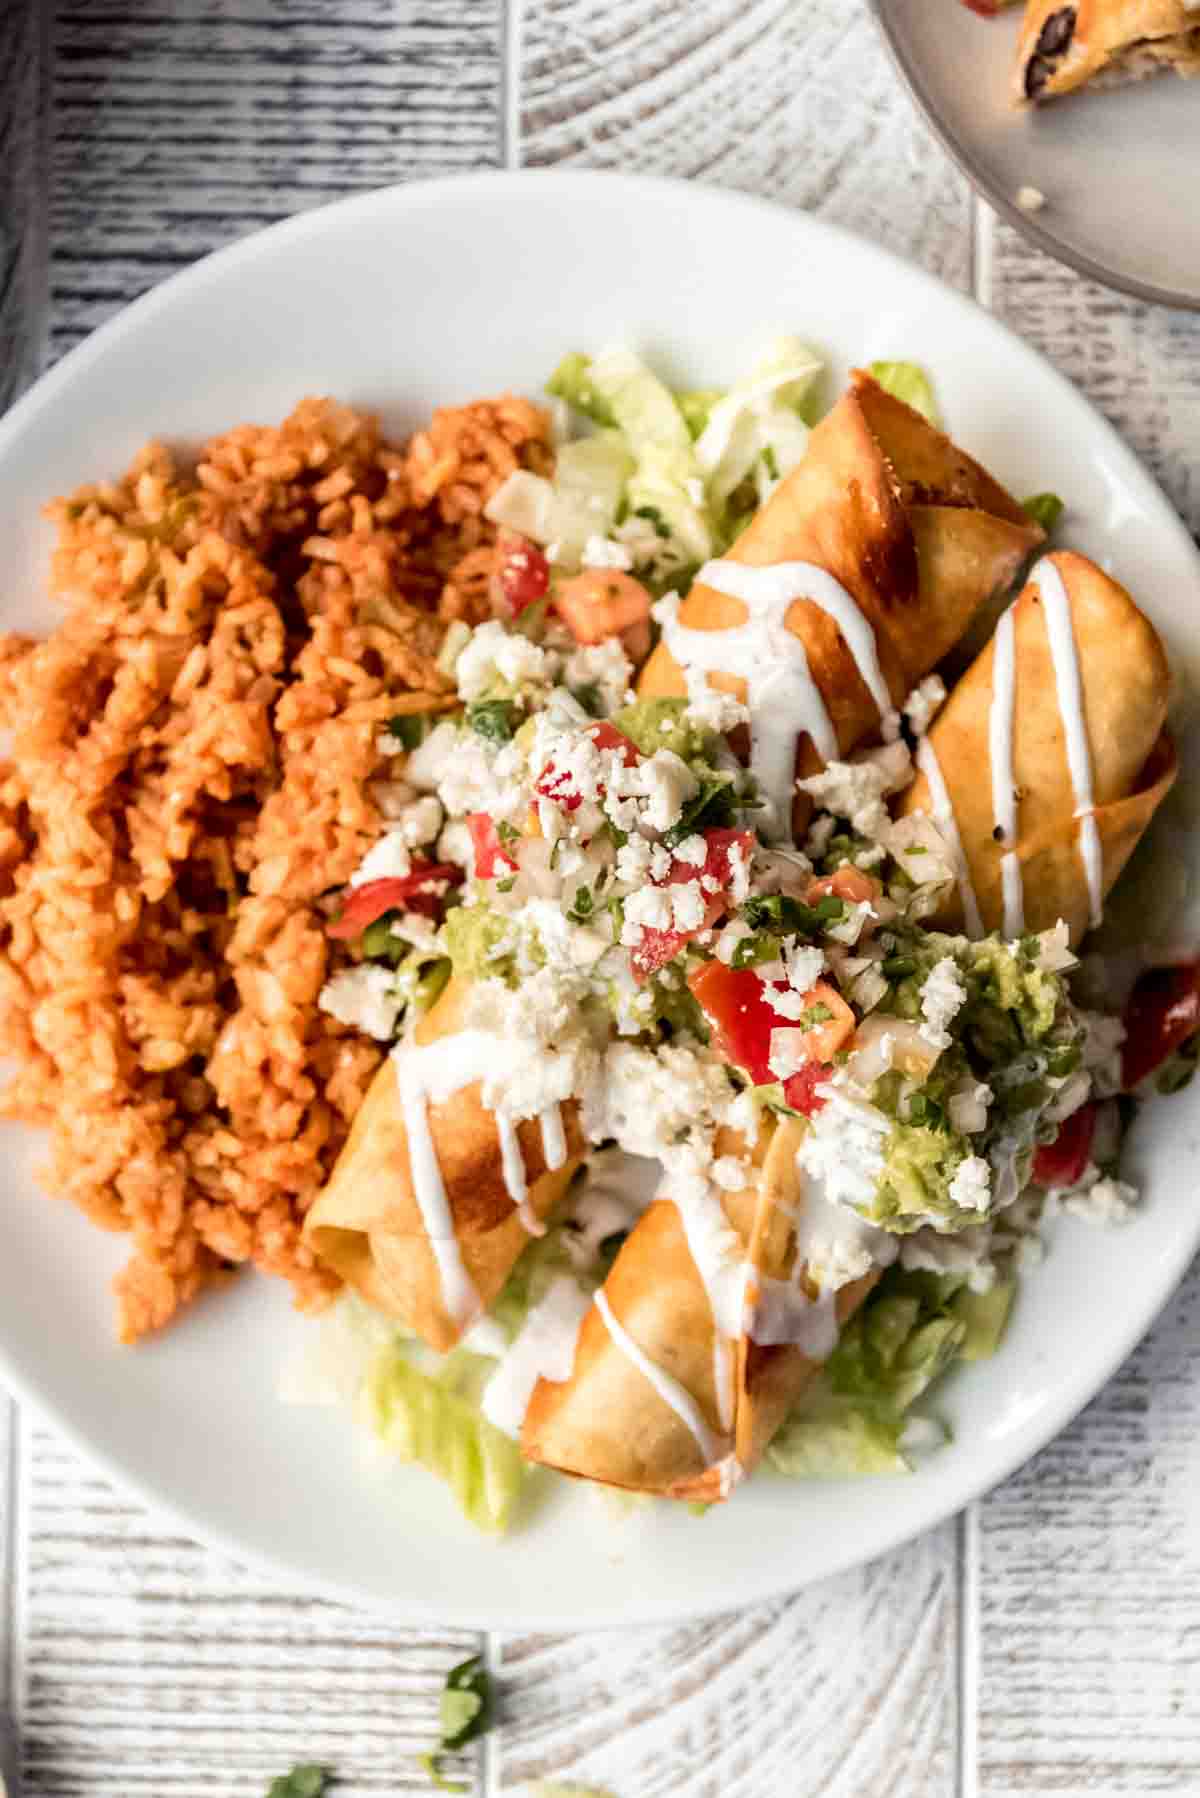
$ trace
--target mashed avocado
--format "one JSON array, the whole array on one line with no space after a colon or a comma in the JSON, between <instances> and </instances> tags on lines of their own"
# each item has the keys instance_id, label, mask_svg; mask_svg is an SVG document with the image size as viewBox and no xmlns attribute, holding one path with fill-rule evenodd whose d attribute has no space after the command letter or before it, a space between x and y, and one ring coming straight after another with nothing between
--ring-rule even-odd
<instances>
[{"instance_id":1,"label":"mashed avocado","mask_svg":"<svg viewBox=\"0 0 1200 1798\"><path fill-rule=\"evenodd\" d=\"M1057 975L1041 969L1021 945L1009 946L993 936L968 946L963 962L972 982L971 1002L984 1004L1013 1015L1019 1024L1026 1044L1040 1043L1049 1033L1055 1023L1063 993L1063 983Z\"/></svg>"},{"instance_id":2,"label":"mashed avocado","mask_svg":"<svg viewBox=\"0 0 1200 1798\"><path fill-rule=\"evenodd\" d=\"M978 1221L980 1216L957 1205L950 1197L949 1187L965 1156L960 1137L920 1124L896 1122L887 1140L884 1167L877 1180L873 1205L866 1215L895 1233L905 1233L936 1217L944 1228L957 1229Z\"/></svg>"},{"instance_id":3,"label":"mashed avocado","mask_svg":"<svg viewBox=\"0 0 1200 1798\"><path fill-rule=\"evenodd\" d=\"M684 698L661 697L639 700L623 708L613 716L612 724L633 742L643 754L649 756L661 749L670 749L690 766L700 763L707 767L717 744L716 736L705 727L683 717L688 703Z\"/></svg>"},{"instance_id":4,"label":"mashed avocado","mask_svg":"<svg viewBox=\"0 0 1200 1798\"><path fill-rule=\"evenodd\" d=\"M514 973L511 940L512 932L509 920L486 904L454 907L447 916L441 933L455 976L472 979L499 978L510 980Z\"/></svg>"}]
</instances>

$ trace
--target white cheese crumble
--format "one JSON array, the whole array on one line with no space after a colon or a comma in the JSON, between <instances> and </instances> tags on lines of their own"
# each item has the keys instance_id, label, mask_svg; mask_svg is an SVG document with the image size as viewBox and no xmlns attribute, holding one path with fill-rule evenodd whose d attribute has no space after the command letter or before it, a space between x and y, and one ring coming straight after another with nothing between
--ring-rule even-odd
<instances>
[{"instance_id":1,"label":"white cheese crumble","mask_svg":"<svg viewBox=\"0 0 1200 1798\"><path fill-rule=\"evenodd\" d=\"M1032 214L1042 209L1046 203L1046 197L1043 192L1034 186L1026 184L1019 187L1016 196L1016 206L1024 212ZM1200 4L1200 0L1196 0L1196 4Z\"/></svg>"},{"instance_id":2,"label":"white cheese crumble","mask_svg":"<svg viewBox=\"0 0 1200 1798\"><path fill-rule=\"evenodd\" d=\"M408 844L401 830L393 829L381 836L367 853L349 881L349 886L353 888L375 880L387 878L403 878L411 872L411 861Z\"/></svg>"},{"instance_id":3,"label":"white cheese crumble","mask_svg":"<svg viewBox=\"0 0 1200 1798\"><path fill-rule=\"evenodd\" d=\"M593 686L598 688L602 712L607 716L629 701L632 666L618 638L610 638L598 644L581 646L570 653L565 662L563 677L570 688Z\"/></svg>"},{"instance_id":4,"label":"white cheese crumble","mask_svg":"<svg viewBox=\"0 0 1200 1798\"><path fill-rule=\"evenodd\" d=\"M959 1165L949 1185L948 1194L951 1201L963 1209L982 1213L987 1211L991 1197L991 1174L988 1162L982 1157L973 1155L965 1158Z\"/></svg>"},{"instance_id":5,"label":"white cheese crumble","mask_svg":"<svg viewBox=\"0 0 1200 1798\"><path fill-rule=\"evenodd\" d=\"M457 661L455 671L460 697L468 703L478 700L499 687L511 692L530 687L544 686L553 675L554 663L545 650L525 636L509 630L498 620L490 620L475 629Z\"/></svg>"},{"instance_id":6,"label":"white cheese crumble","mask_svg":"<svg viewBox=\"0 0 1200 1798\"><path fill-rule=\"evenodd\" d=\"M948 956L938 961L930 971L922 987L920 998L922 1017L921 1034L930 1046L940 1051L950 1046L952 1038L947 1027L968 999L966 989L959 977L957 966L952 958Z\"/></svg>"},{"instance_id":7,"label":"white cheese crumble","mask_svg":"<svg viewBox=\"0 0 1200 1798\"><path fill-rule=\"evenodd\" d=\"M365 963L336 973L322 988L318 1000L319 1007L339 1022L382 1041L390 1040L394 1033L399 1015L406 1002L407 993L399 987L392 968Z\"/></svg>"},{"instance_id":8,"label":"white cheese crumble","mask_svg":"<svg viewBox=\"0 0 1200 1798\"><path fill-rule=\"evenodd\" d=\"M926 733L934 716L946 699L946 686L938 675L930 674L924 678L905 700L902 710L915 736L920 737Z\"/></svg>"},{"instance_id":9,"label":"white cheese crumble","mask_svg":"<svg viewBox=\"0 0 1200 1798\"><path fill-rule=\"evenodd\" d=\"M582 567L589 568L618 570L625 572L631 570L634 564L633 554L627 545L597 534L592 534L586 540L581 557Z\"/></svg>"}]
</instances>

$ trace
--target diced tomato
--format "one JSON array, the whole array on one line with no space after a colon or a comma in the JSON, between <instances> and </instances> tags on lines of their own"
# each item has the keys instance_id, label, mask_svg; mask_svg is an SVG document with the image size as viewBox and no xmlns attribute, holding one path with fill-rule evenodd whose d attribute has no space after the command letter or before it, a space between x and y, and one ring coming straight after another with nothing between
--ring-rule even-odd
<instances>
[{"instance_id":1,"label":"diced tomato","mask_svg":"<svg viewBox=\"0 0 1200 1798\"><path fill-rule=\"evenodd\" d=\"M1200 1027L1200 963L1194 962L1149 970L1137 980L1124 1013L1126 1036L1122 1052L1123 1086L1131 1091L1172 1056Z\"/></svg>"},{"instance_id":2,"label":"diced tomato","mask_svg":"<svg viewBox=\"0 0 1200 1798\"><path fill-rule=\"evenodd\" d=\"M827 1081L833 1071L832 1064L818 1060L812 1060L783 1083L784 1098L789 1107L810 1118L825 1105L828 1100L815 1090Z\"/></svg>"},{"instance_id":3,"label":"diced tomato","mask_svg":"<svg viewBox=\"0 0 1200 1798\"><path fill-rule=\"evenodd\" d=\"M728 908L730 887L732 883L731 851L736 845L748 863L755 841L753 832L728 828L713 828L703 832L708 848L703 866L675 857L665 875L654 885L665 886L712 879L720 883L713 891L705 893L705 917L693 930L644 928L641 940L631 952L631 963L636 977L641 981L671 961L690 940L701 931L712 927Z\"/></svg>"},{"instance_id":4,"label":"diced tomato","mask_svg":"<svg viewBox=\"0 0 1200 1798\"><path fill-rule=\"evenodd\" d=\"M431 915L439 910L449 887L459 884L463 878L461 869L453 864L441 864L415 860L408 876L380 878L345 890L340 916L328 925L327 933L334 938L347 939L355 937L389 911L403 909Z\"/></svg>"},{"instance_id":5,"label":"diced tomato","mask_svg":"<svg viewBox=\"0 0 1200 1798\"><path fill-rule=\"evenodd\" d=\"M981 17L990 18L998 16L999 8L999 0L962 0L966 6Z\"/></svg>"},{"instance_id":6,"label":"diced tomato","mask_svg":"<svg viewBox=\"0 0 1200 1798\"><path fill-rule=\"evenodd\" d=\"M633 634L639 626L645 626L650 617L651 597L646 588L630 574L614 569L590 568L573 577L556 590L553 603L579 644L588 645L631 633L626 645L633 655Z\"/></svg>"},{"instance_id":7,"label":"diced tomato","mask_svg":"<svg viewBox=\"0 0 1200 1798\"><path fill-rule=\"evenodd\" d=\"M687 984L709 1020L716 1048L729 1060L745 1070L755 1085L773 1083L777 1078L770 1068L772 1032L793 1027L768 1001L768 984L752 969L734 969L714 959L694 971ZM831 984L820 980L804 996L805 1007L825 1005L833 1016L807 1033L806 1050L811 1061L825 1065L855 1031L854 1013ZM788 1080L806 1082L795 1089L802 1097L807 1088L806 1070L800 1070Z\"/></svg>"},{"instance_id":8,"label":"diced tomato","mask_svg":"<svg viewBox=\"0 0 1200 1798\"><path fill-rule=\"evenodd\" d=\"M805 896L807 904L813 905L820 897L833 896L843 899L849 904L857 904L874 901L882 893L880 883L859 869L847 865L836 870L832 875L821 878L811 883Z\"/></svg>"},{"instance_id":9,"label":"diced tomato","mask_svg":"<svg viewBox=\"0 0 1200 1798\"><path fill-rule=\"evenodd\" d=\"M487 814L482 812L468 813L466 819L474 851L476 875L482 879L490 879L516 871L518 863L502 847L495 821Z\"/></svg>"},{"instance_id":10,"label":"diced tomato","mask_svg":"<svg viewBox=\"0 0 1200 1798\"><path fill-rule=\"evenodd\" d=\"M555 769L552 760L543 770L534 788L539 797L549 800L568 811L575 811L582 802L582 795L574 788L569 771ZM608 721L601 720L587 727L584 733L601 751L619 751L625 766L634 766L643 759L635 744Z\"/></svg>"},{"instance_id":11,"label":"diced tomato","mask_svg":"<svg viewBox=\"0 0 1200 1798\"><path fill-rule=\"evenodd\" d=\"M1053 1142L1039 1146L1035 1153L1032 1166L1032 1180L1045 1187L1069 1187L1075 1185L1083 1175L1090 1159L1098 1108L1093 1101L1081 1106L1062 1123Z\"/></svg>"},{"instance_id":12,"label":"diced tomato","mask_svg":"<svg viewBox=\"0 0 1200 1798\"><path fill-rule=\"evenodd\" d=\"M500 540L501 557L498 578L500 592L512 617L517 617L546 594L549 584L549 565L545 556L539 548L527 539L515 533L503 533Z\"/></svg>"}]
</instances>

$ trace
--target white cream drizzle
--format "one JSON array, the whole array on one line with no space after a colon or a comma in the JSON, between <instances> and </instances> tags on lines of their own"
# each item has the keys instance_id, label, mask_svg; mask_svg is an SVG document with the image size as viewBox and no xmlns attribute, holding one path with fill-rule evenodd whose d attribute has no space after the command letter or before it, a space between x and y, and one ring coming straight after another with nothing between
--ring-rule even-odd
<instances>
[{"instance_id":1,"label":"white cream drizzle","mask_svg":"<svg viewBox=\"0 0 1200 1798\"><path fill-rule=\"evenodd\" d=\"M1079 848L1088 888L1090 925L1095 929L1102 921L1102 853L1094 809L1091 754L1084 713L1081 676L1069 600L1060 571L1053 562L1045 558L1036 565L1031 578L1038 586L1041 594L1076 809Z\"/></svg>"},{"instance_id":2,"label":"white cream drizzle","mask_svg":"<svg viewBox=\"0 0 1200 1798\"><path fill-rule=\"evenodd\" d=\"M783 1281L763 1274L755 1274L756 1297L747 1304L746 1333L760 1346L792 1345L814 1361L824 1361L832 1351L837 1339L836 1292L832 1289L823 1290L815 1300L804 1291L800 1278L805 1264L798 1259L793 1277Z\"/></svg>"},{"instance_id":3,"label":"white cream drizzle","mask_svg":"<svg viewBox=\"0 0 1200 1798\"><path fill-rule=\"evenodd\" d=\"M652 1360L626 1331L612 1311L604 1291L601 1287L594 1296L594 1302L614 1343L639 1370L661 1398L683 1423L695 1441L706 1467L720 1460L727 1450L729 1444L711 1431L695 1399L676 1379Z\"/></svg>"},{"instance_id":4,"label":"white cream drizzle","mask_svg":"<svg viewBox=\"0 0 1200 1798\"><path fill-rule=\"evenodd\" d=\"M813 602L835 622L878 709L885 736L898 719L881 669L874 631L851 595L826 570L802 561L757 568L718 559L703 566L697 581L741 602L748 613L743 623L720 630L699 630L681 625L676 616L667 616L663 633L668 649L681 666L745 679L751 719L751 767L770 809L765 823L770 835L787 835L794 786L796 743L805 734L826 763L839 755L837 736L824 699L812 675L803 642L786 628L786 613L798 599Z\"/></svg>"},{"instance_id":5,"label":"white cream drizzle","mask_svg":"<svg viewBox=\"0 0 1200 1798\"><path fill-rule=\"evenodd\" d=\"M579 1332L591 1298L569 1274L554 1279L541 1300L530 1310L515 1340L505 1351L482 1393L481 1408L486 1419L512 1437L518 1437L534 1390L540 1378L560 1383L569 1379L573 1368Z\"/></svg>"},{"instance_id":6,"label":"white cream drizzle","mask_svg":"<svg viewBox=\"0 0 1200 1798\"><path fill-rule=\"evenodd\" d=\"M438 1270L445 1309L454 1322L464 1328L481 1310L481 1300L463 1260L429 1126L428 1102L443 1103L457 1091L493 1076L502 1047L495 1036L479 1030L467 1030L425 1045L402 1043L392 1052L406 1132L413 1189ZM529 1204L526 1174L515 1122L501 1112L495 1114L506 1189L530 1235L543 1235L545 1226ZM565 1161L565 1135L559 1106L549 1107L540 1116L547 1163L552 1169Z\"/></svg>"},{"instance_id":7,"label":"white cream drizzle","mask_svg":"<svg viewBox=\"0 0 1200 1798\"><path fill-rule=\"evenodd\" d=\"M735 1409L735 1359L733 1345L729 1338L718 1328L714 1333L713 1356L713 1370L718 1419L722 1430L728 1433L733 1429Z\"/></svg>"},{"instance_id":8,"label":"white cream drizzle","mask_svg":"<svg viewBox=\"0 0 1200 1798\"><path fill-rule=\"evenodd\" d=\"M993 688L989 716L989 753L994 822L1003 846L1001 865L1004 934L1008 939L1020 935L1024 928L1024 900L1021 867L1015 848L1017 837L1017 799L1013 767L1013 730L1015 699L1015 657L1013 611L1011 607L1001 616L995 631L993 658Z\"/></svg>"},{"instance_id":9,"label":"white cream drizzle","mask_svg":"<svg viewBox=\"0 0 1200 1798\"><path fill-rule=\"evenodd\" d=\"M949 792L931 739L928 733L919 740L915 755L916 767L924 774L929 788L933 822L938 828L951 854L956 882L963 908L966 935L974 941L984 936L983 923Z\"/></svg>"}]
</instances>

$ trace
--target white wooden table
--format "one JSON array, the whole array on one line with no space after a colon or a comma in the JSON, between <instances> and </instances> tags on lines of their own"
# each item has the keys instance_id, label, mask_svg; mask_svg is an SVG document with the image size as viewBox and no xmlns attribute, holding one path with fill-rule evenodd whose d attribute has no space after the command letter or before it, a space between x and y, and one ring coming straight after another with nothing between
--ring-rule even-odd
<instances>
[{"instance_id":1,"label":"white wooden table","mask_svg":"<svg viewBox=\"0 0 1200 1798\"><path fill-rule=\"evenodd\" d=\"M901 93L860 0L310 0L58 0L0 0L0 349L10 373L60 354L136 294L205 251L293 211L382 183L486 166L566 164L666 172L770 194L884 241L992 306L1079 383L1142 453L1194 531L1200 530L1200 319L1148 309L1090 285L1026 248L975 201ZM478 1793L516 1792L533 1777L585 1780L628 1798L1049 1798L1050 1794L1200 1793L1200 1276L1194 1272L1147 1341L1079 1421L1030 1466L966 1515L889 1558L787 1600L693 1626L607 1636L499 1638L484 1645L501 1682L502 1720L475 1770ZM444 1670L479 1645L473 1637L404 1629L285 1591L170 1533L0 1395L0 1703L12 1700L26 1798L249 1798L299 1758L329 1761L344 1795L427 1791L413 1756L430 1740Z\"/></svg>"}]
</instances>

